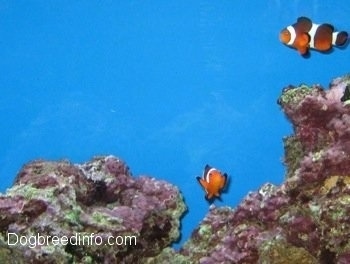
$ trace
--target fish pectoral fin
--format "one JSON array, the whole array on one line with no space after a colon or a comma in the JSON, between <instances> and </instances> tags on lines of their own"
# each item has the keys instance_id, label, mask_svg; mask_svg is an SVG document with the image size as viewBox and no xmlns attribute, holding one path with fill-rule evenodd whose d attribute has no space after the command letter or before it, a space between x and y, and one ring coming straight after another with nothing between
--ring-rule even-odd
<instances>
[{"instance_id":1,"label":"fish pectoral fin","mask_svg":"<svg viewBox=\"0 0 350 264\"><path fill-rule=\"evenodd\" d=\"M301 55L307 54L309 49L309 48L308 44L301 43L303 44L296 44L295 47Z\"/></svg>"},{"instance_id":2,"label":"fish pectoral fin","mask_svg":"<svg viewBox=\"0 0 350 264\"><path fill-rule=\"evenodd\" d=\"M303 33L299 35L296 40L296 45L302 47L307 47L309 45L311 37L310 36L308 33Z\"/></svg>"},{"instance_id":3,"label":"fish pectoral fin","mask_svg":"<svg viewBox=\"0 0 350 264\"><path fill-rule=\"evenodd\" d=\"M228 174L226 173L223 174L224 180L223 184L221 188L223 188L227 185L228 179Z\"/></svg>"},{"instance_id":4,"label":"fish pectoral fin","mask_svg":"<svg viewBox=\"0 0 350 264\"><path fill-rule=\"evenodd\" d=\"M206 190L208 186L208 183L200 177L196 177L197 180L204 189Z\"/></svg>"},{"instance_id":5,"label":"fish pectoral fin","mask_svg":"<svg viewBox=\"0 0 350 264\"><path fill-rule=\"evenodd\" d=\"M294 45L295 47L299 52L302 55L306 54L308 52L309 46L310 38L309 34L305 33L301 33L297 38Z\"/></svg>"},{"instance_id":6,"label":"fish pectoral fin","mask_svg":"<svg viewBox=\"0 0 350 264\"><path fill-rule=\"evenodd\" d=\"M308 54L309 50L308 47L301 47L296 49L299 51L300 55L304 55L303 56L307 54Z\"/></svg>"},{"instance_id":7,"label":"fish pectoral fin","mask_svg":"<svg viewBox=\"0 0 350 264\"><path fill-rule=\"evenodd\" d=\"M211 193L207 193L205 197L205 199L210 200L213 198L213 194Z\"/></svg>"}]
</instances>

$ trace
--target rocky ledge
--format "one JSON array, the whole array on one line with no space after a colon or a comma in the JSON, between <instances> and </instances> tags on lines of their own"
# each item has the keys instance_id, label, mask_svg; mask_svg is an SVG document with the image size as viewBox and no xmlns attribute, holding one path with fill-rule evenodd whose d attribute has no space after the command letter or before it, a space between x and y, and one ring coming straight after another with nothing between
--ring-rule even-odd
<instances>
[{"instance_id":1,"label":"rocky ledge","mask_svg":"<svg viewBox=\"0 0 350 264\"><path fill-rule=\"evenodd\" d=\"M168 248L149 263L165 263L175 259L174 263L200 263L204 264L223 263L299 264L341 264L350 263L350 104L350 75L333 80L328 90L316 85L312 86L286 87L278 101L284 112L293 125L294 133L284 139L287 174L284 183L278 187L266 182L258 191L249 193L236 208L224 207L211 207L208 214L193 233L189 241L177 252Z\"/></svg>"},{"instance_id":2,"label":"rocky ledge","mask_svg":"<svg viewBox=\"0 0 350 264\"><path fill-rule=\"evenodd\" d=\"M117 263L121 260L125 263L141 263L142 258L157 255L179 237L180 218L186 208L179 190L175 187L165 182L148 177L132 177L126 164L118 158L111 156L97 157L87 163L75 165L65 161L58 162L34 161L24 166L17 176L14 186L8 190L5 195L0 196L0 263Z\"/></svg>"},{"instance_id":3,"label":"rocky ledge","mask_svg":"<svg viewBox=\"0 0 350 264\"><path fill-rule=\"evenodd\" d=\"M114 157L100 157L81 165L74 165L68 162L36 161L26 165L18 175L14 186L0 197L0 263L195 263L282 263L315 264L350 263L350 75L333 80L328 90L318 85L311 86L285 87L278 102L293 126L294 134L284 138L285 149L286 179L279 187L266 182L258 191L249 193L236 208L211 206L209 212L180 250L176 251L168 246L179 236L179 221L186 208L178 189L165 182L146 177L132 178L125 163ZM14 243L16 236L8 237L9 233L29 237L37 234L51 236L70 238L77 234L94 234L104 240L112 237L137 238L137 245L122 246L100 245L86 246L76 245L71 241L65 245L52 246L52 244L30 247L18 244L9 246L9 242Z\"/></svg>"}]
</instances>

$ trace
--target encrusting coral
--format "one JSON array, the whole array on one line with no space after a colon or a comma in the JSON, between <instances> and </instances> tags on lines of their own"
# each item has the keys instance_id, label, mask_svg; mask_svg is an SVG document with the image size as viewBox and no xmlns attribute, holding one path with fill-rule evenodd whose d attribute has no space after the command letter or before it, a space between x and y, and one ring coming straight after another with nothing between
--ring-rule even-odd
<instances>
[{"instance_id":1,"label":"encrusting coral","mask_svg":"<svg viewBox=\"0 0 350 264\"><path fill-rule=\"evenodd\" d=\"M293 126L294 133L284 139L287 174L285 180L279 187L266 182L258 191L249 193L236 208L211 206L208 213L180 250L176 251L168 246L178 237L179 220L185 209L180 193L174 186L148 177L132 178L125 163L114 157L100 157L81 165L73 165L67 162L53 162L37 161L26 165L18 175L15 185L0 197L0 245L0 263L11 263L11 259L18 259L17 263L54 263L131 263L246 263L315 264L350 263L350 97L350 76L334 79L328 90L318 85L310 87L304 85L285 88L278 102ZM109 247L89 247L69 245L57 247L48 246L31 248L23 246L8 246L6 236L8 232L30 235L35 233L70 236L77 232L98 234L105 238L109 235L137 235L137 246Z\"/></svg>"},{"instance_id":2,"label":"encrusting coral","mask_svg":"<svg viewBox=\"0 0 350 264\"><path fill-rule=\"evenodd\" d=\"M268 183L262 186L258 191L249 193L236 208L224 207L219 208L212 206L207 215L179 252L166 250L167 260L174 259L179 255L186 258L187 262L182 261L178 263L258 263L313 264L350 263L350 106L344 96L350 84L350 77L346 76L332 81L329 89L324 89L318 85L310 87L304 85L285 88L278 102L293 125L294 134L284 139L285 145L285 161L287 168L287 176L285 181L280 187Z\"/></svg>"},{"instance_id":3,"label":"encrusting coral","mask_svg":"<svg viewBox=\"0 0 350 264\"><path fill-rule=\"evenodd\" d=\"M84 164L76 165L64 161L60 162L34 161L24 166L18 175L14 186L4 195L0 196L0 263L115 263L121 259L126 263L137 263L141 257L157 255L165 247L169 245L178 238L179 234L180 217L186 209L182 197L177 188L165 182L146 177L133 178L124 162L114 156L98 157ZM75 237L85 239L84 242L73 240L56 243L52 240L54 235L58 239ZM20 241L19 236L27 237L28 241ZM42 238L43 245L39 245L39 234ZM44 241L47 236L52 236Z\"/></svg>"}]
</instances>

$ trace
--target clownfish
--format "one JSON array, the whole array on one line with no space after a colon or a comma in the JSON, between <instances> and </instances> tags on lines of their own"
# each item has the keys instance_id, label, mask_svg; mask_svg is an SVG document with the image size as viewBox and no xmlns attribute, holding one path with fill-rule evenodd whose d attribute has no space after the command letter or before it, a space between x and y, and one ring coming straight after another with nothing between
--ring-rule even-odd
<instances>
[{"instance_id":1,"label":"clownfish","mask_svg":"<svg viewBox=\"0 0 350 264\"><path fill-rule=\"evenodd\" d=\"M281 42L286 45L294 48L298 50L300 54L304 56L308 54L310 48L323 52L331 50L333 46L341 46L345 45L348 39L348 33L344 31L339 32L335 31L333 26L329 24L316 24L312 22L309 18L305 17L298 17L297 22L292 25L288 26L281 31L279 37Z\"/></svg>"},{"instance_id":2,"label":"clownfish","mask_svg":"<svg viewBox=\"0 0 350 264\"><path fill-rule=\"evenodd\" d=\"M227 182L228 176L225 172L223 175L220 171L208 165L206 165L201 179L201 177L196 177L196 178L200 184L204 189L206 193L205 199L210 200L216 197L220 199L220 193L223 189L225 186Z\"/></svg>"}]
</instances>

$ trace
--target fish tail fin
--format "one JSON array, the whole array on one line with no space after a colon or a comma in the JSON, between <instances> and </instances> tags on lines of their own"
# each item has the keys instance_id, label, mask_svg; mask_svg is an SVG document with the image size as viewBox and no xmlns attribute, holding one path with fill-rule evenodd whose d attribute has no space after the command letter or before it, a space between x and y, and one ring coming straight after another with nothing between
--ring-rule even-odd
<instances>
[{"instance_id":1,"label":"fish tail fin","mask_svg":"<svg viewBox=\"0 0 350 264\"><path fill-rule=\"evenodd\" d=\"M344 31L340 31L342 32L334 32L333 35L333 39L334 45L341 46L345 45L348 40L348 33Z\"/></svg>"}]
</instances>

